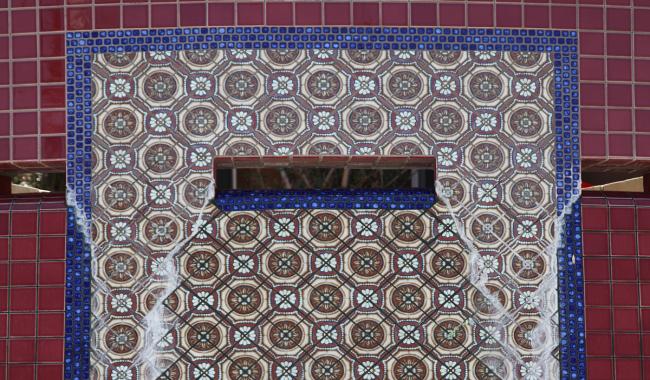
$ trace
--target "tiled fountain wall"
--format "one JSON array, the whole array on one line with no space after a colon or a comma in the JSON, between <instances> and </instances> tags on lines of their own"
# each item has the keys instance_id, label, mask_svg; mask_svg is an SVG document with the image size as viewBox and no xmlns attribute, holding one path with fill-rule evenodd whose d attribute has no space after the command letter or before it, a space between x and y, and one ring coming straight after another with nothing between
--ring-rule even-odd
<instances>
[{"instance_id":1,"label":"tiled fountain wall","mask_svg":"<svg viewBox=\"0 0 650 380\"><path fill-rule=\"evenodd\" d=\"M506 377L540 373L548 377L560 376L555 352L558 343L556 246L554 242L556 205L553 61L547 53L482 51L348 50L322 49L228 49L96 54L94 59L93 224L97 270L95 286L93 377L161 373L180 378L217 371L236 379L246 364L259 376L281 373L292 378L318 374L329 360L338 377L399 378L415 367L416 378L461 376ZM431 155L437 157L441 203L427 212L285 210L256 213L225 213L205 204L212 179L212 161L215 156L254 155L282 156L291 155ZM314 301L329 289L342 301L326 311ZM418 301L409 306L400 302L399 292L411 292ZM364 275L358 260L373 259L372 273ZM363 341L364 327L376 326L371 341ZM167 301L163 311L153 306L162 292ZM282 326L296 339L281 341ZM251 307L238 304L241 297L253 299ZM208 224L196 223L204 210Z\"/></svg>"},{"instance_id":2,"label":"tiled fountain wall","mask_svg":"<svg viewBox=\"0 0 650 380\"><path fill-rule=\"evenodd\" d=\"M627 167L636 165L649 154L642 151L647 127L647 105L641 104L650 79L646 77L650 42L649 26L641 21L648 17L650 3L620 1L567 3L563 1L544 3L502 2L498 4L464 2L356 3L283 2L218 4L199 2L168 3L106 2L96 4L50 0L38 2L22 1L0 2L0 25L0 86L8 103L0 105L1 159L5 168L50 166L62 170L64 163L65 101L63 96L64 76L64 31L128 27L238 25L264 24L289 25L351 24L362 25L424 25L496 27L550 27L579 29L581 42L581 84L592 96L581 100L583 155L616 164L615 157L623 158ZM592 377L602 373L604 379L617 375L627 379L643 377L645 351L623 352L622 348L634 346L612 343L609 350L591 353L593 359L589 359ZM30 343L20 350L21 356L9 356L14 346L7 339L3 376L27 378L37 362L62 367L60 359L50 361L37 356L35 344ZM603 245L585 247L588 253L595 250L606 257L613 252L610 244L608 253L602 250ZM23 332L15 331L7 325L7 337L23 340ZM611 317L605 326L587 328L612 331L613 314L606 312ZM645 230L630 227L643 243ZM601 284L607 284L612 271L600 275ZM11 253L11 236L3 236ZM639 212L639 226L648 217ZM609 226L600 226L598 230L608 234ZM63 238L54 236L52 241L63 243ZM589 265L586 270L587 277L594 269ZM38 310L28 303L25 310ZM11 218L5 209L2 217ZM54 379L56 371L47 374ZM603 346L596 342L591 347ZM628 205L620 208L636 208Z\"/></svg>"}]
</instances>

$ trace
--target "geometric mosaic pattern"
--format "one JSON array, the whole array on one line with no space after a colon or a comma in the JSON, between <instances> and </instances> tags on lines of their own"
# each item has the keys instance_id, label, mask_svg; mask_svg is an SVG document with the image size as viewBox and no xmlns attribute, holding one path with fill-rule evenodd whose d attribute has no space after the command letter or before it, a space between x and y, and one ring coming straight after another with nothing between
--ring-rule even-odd
<instances>
[{"instance_id":1,"label":"geometric mosaic pattern","mask_svg":"<svg viewBox=\"0 0 650 380\"><path fill-rule=\"evenodd\" d=\"M499 137L503 144L528 152L540 137L540 129L551 122L533 106L535 100L550 105L552 98L552 66L546 54L527 52L500 53L496 52L347 50L321 49L308 50L275 50L234 49L173 52L97 54L94 69L94 106L96 121L96 154L110 173L117 174L136 169L167 179L179 169L208 173L213 156L298 154L307 155L421 155L438 145L458 140L463 133L471 131L478 137ZM446 159L440 165L448 168L460 165L451 149L444 144L437 149ZM483 172L493 173L507 161L503 151L497 161L484 163ZM107 165L112 160L126 160L120 165ZM137 161L133 151L145 145L141 151ZM516 145L510 136L518 136L520 144ZM479 151L493 151L491 144Z\"/></svg>"},{"instance_id":2,"label":"geometric mosaic pattern","mask_svg":"<svg viewBox=\"0 0 650 380\"><path fill-rule=\"evenodd\" d=\"M527 334L536 327L540 314L537 308L542 300L533 295L546 272L546 259L529 249L510 255L485 250L480 266L490 278L488 287L503 306L494 306L471 283L468 259L446 215L434 209L416 212L369 211L363 212L302 210L221 216L223 235L212 241L209 248L194 248L181 260L184 281L165 305L181 319L180 325L170 330L164 344L177 347L169 356L169 366L163 378L184 378L198 371L196 365L201 363L223 374L225 379L286 378L338 379L355 378L425 379L430 378L503 378L542 371L531 354L542 350L533 346ZM511 311L517 316L507 328L500 328L499 307ZM512 367L507 359L512 348L521 351L523 364ZM552 365L544 369L557 373L557 367ZM519 280L526 285L519 288L513 279Z\"/></svg>"},{"instance_id":3,"label":"geometric mosaic pattern","mask_svg":"<svg viewBox=\"0 0 650 380\"><path fill-rule=\"evenodd\" d=\"M206 49L196 50L96 54L93 63L93 225L96 259L93 373L94 378L132 378L149 374L163 378L284 379L382 379L558 377L557 350L559 344L556 252L553 245L556 209L555 136L553 127L554 67L549 54L539 52L297 49ZM442 201L429 210L410 211L305 209L226 213L205 204L212 176L212 160L218 156L284 156L293 155L435 155ZM146 317L163 293L165 332L149 352ZM181 275L170 295L164 291L171 272ZM141 359L144 351L156 358L158 371ZM208 222L197 221L203 210Z\"/></svg>"}]
</instances>

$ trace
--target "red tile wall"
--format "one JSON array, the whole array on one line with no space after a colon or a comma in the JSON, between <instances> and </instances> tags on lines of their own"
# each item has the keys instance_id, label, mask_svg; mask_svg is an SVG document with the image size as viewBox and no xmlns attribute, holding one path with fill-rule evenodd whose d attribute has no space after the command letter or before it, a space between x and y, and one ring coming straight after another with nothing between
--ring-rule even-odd
<instances>
[{"instance_id":1,"label":"red tile wall","mask_svg":"<svg viewBox=\"0 0 650 380\"><path fill-rule=\"evenodd\" d=\"M586 300L586 334L588 379L593 380L603 380L614 379L629 380L650 378L650 196L634 197L584 195L583 200L584 269Z\"/></svg>"},{"instance_id":2,"label":"red tile wall","mask_svg":"<svg viewBox=\"0 0 650 380\"><path fill-rule=\"evenodd\" d=\"M65 255L66 210L63 197L57 196L0 198L0 379L63 379Z\"/></svg>"},{"instance_id":3,"label":"red tile wall","mask_svg":"<svg viewBox=\"0 0 650 380\"><path fill-rule=\"evenodd\" d=\"M51 167L60 171L64 166L64 30L229 25L377 25L563 28L580 30L581 84L582 152L586 165L630 164L630 160L650 160L650 0L535 0L459 1L421 2L414 0L407 2L361 2L339 1L264 2L246 1L231 3L188 0L0 0L0 169Z\"/></svg>"}]
</instances>

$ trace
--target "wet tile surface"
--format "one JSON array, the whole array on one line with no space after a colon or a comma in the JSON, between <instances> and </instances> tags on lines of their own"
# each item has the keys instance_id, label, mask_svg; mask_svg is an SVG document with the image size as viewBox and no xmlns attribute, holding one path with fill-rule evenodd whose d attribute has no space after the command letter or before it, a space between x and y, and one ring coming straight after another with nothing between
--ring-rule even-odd
<instances>
[{"instance_id":1,"label":"wet tile surface","mask_svg":"<svg viewBox=\"0 0 650 380\"><path fill-rule=\"evenodd\" d=\"M553 62L545 53L316 50L215 50L172 52L100 54L94 55L93 216L96 268L95 288L93 378L162 373L163 378L286 379L303 378L332 379L508 378L558 375L557 280L553 232L556 211L555 152L553 121ZM223 212L205 203L212 178L212 160L219 155L431 155L437 158L441 200L432 209L411 211L365 210L285 210L250 212ZM159 298L164 298L164 334L152 338L145 317ZM177 273L179 277L169 294L168 273ZM142 358L157 358L157 369Z\"/></svg>"}]
</instances>

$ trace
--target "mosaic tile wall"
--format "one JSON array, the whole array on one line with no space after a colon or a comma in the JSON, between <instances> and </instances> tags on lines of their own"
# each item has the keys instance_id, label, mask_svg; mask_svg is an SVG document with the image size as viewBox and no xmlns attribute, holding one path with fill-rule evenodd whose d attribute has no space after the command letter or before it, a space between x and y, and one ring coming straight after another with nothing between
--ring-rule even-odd
<instances>
[{"instance_id":1,"label":"mosaic tile wall","mask_svg":"<svg viewBox=\"0 0 650 380\"><path fill-rule=\"evenodd\" d=\"M474 1L402 1L380 2L327 1L275 2L238 1L227 3L207 1L73 0L0 0L0 168L51 167L62 171L65 158L65 102L64 98L65 72L65 31L166 27L194 27L244 25L351 25L536 28L576 29L579 33L581 64L580 70L581 86L582 151L586 167L590 165L635 167L647 165L650 148L650 103L650 28L645 20L650 19L650 3L646 0L525 1L478 2Z\"/></svg>"},{"instance_id":2,"label":"mosaic tile wall","mask_svg":"<svg viewBox=\"0 0 650 380\"><path fill-rule=\"evenodd\" d=\"M166 273L178 267L182 282L165 301L167 333L150 354L157 355L163 374L171 378L199 377L258 378L264 373L283 379L301 378L309 373L315 378L423 378L559 376L556 292L556 252L552 247L556 201L553 114L553 63L547 54L449 51L235 50L99 54L94 59L93 219L97 276L95 285L93 378L133 376L136 370L153 372L140 355L147 344L143 315L153 307ZM290 210L224 213L208 205L208 222L197 222L211 178L212 159L218 155L398 155L427 154L437 157L439 178L451 205L440 204L429 210L402 212L364 210L348 211ZM181 249L171 262L164 257L180 244ZM471 238L470 249L462 239L463 233Z\"/></svg>"}]
</instances>

